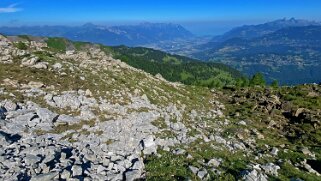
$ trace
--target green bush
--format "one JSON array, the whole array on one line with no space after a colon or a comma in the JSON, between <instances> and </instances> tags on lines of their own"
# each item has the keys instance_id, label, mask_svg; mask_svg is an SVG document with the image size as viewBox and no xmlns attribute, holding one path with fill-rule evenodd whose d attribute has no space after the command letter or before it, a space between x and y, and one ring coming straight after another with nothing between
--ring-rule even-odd
<instances>
[{"instance_id":1,"label":"green bush","mask_svg":"<svg viewBox=\"0 0 321 181\"><path fill-rule=\"evenodd\" d=\"M19 42L15 44L16 47L21 50L27 50L27 48L28 48L26 44L22 42Z\"/></svg>"},{"instance_id":2,"label":"green bush","mask_svg":"<svg viewBox=\"0 0 321 181\"><path fill-rule=\"evenodd\" d=\"M252 78L250 81L250 86L265 86L266 84L264 77L262 73L256 73Z\"/></svg>"},{"instance_id":3,"label":"green bush","mask_svg":"<svg viewBox=\"0 0 321 181\"><path fill-rule=\"evenodd\" d=\"M276 88L280 87L279 86L278 82L279 81L275 80L271 83L271 87Z\"/></svg>"},{"instance_id":4,"label":"green bush","mask_svg":"<svg viewBox=\"0 0 321 181\"><path fill-rule=\"evenodd\" d=\"M66 40L62 38L48 38L48 40L46 42L48 47L52 49L53 50L62 52L66 51Z\"/></svg>"}]
</instances>

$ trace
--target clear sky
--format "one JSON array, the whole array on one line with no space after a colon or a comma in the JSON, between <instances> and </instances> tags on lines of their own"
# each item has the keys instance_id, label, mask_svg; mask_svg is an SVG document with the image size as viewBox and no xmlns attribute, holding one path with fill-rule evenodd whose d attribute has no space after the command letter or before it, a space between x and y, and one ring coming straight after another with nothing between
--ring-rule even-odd
<instances>
[{"instance_id":1,"label":"clear sky","mask_svg":"<svg viewBox=\"0 0 321 181\"><path fill-rule=\"evenodd\" d=\"M92 22L96 24L107 24L105 25L136 23L145 21L152 22L170 22L182 24L195 33L204 34L217 34L229 28L243 24L247 24L260 23L277 19L294 17L300 19L321 20L321 0L0 0L0 25L18 26L22 25L78 25L88 22Z\"/></svg>"}]
</instances>

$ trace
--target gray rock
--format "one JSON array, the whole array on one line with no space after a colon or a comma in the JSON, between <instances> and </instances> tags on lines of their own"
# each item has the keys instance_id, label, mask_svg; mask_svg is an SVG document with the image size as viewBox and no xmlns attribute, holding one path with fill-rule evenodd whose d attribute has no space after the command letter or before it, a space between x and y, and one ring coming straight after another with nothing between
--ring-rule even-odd
<instances>
[{"instance_id":1,"label":"gray rock","mask_svg":"<svg viewBox=\"0 0 321 181\"><path fill-rule=\"evenodd\" d=\"M126 168L124 166L116 164L114 164L113 169L122 173L126 171Z\"/></svg>"},{"instance_id":2,"label":"gray rock","mask_svg":"<svg viewBox=\"0 0 321 181\"><path fill-rule=\"evenodd\" d=\"M60 175L62 179L66 179L66 180L70 178L71 177L71 173L67 170L63 170L63 171Z\"/></svg>"},{"instance_id":3,"label":"gray rock","mask_svg":"<svg viewBox=\"0 0 321 181\"><path fill-rule=\"evenodd\" d=\"M25 163L25 164L31 166L41 161L41 158L37 156L29 154L28 153L24 159Z\"/></svg>"},{"instance_id":4,"label":"gray rock","mask_svg":"<svg viewBox=\"0 0 321 181\"><path fill-rule=\"evenodd\" d=\"M124 180L124 178L123 173L118 173L120 174L116 174L114 175L112 180L115 181L120 181ZM108 178L108 180L109 180L109 179Z\"/></svg>"},{"instance_id":5,"label":"gray rock","mask_svg":"<svg viewBox=\"0 0 321 181\"><path fill-rule=\"evenodd\" d=\"M198 173L199 169L198 168L193 166L189 166L189 168L192 172L192 173L196 175Z\"/></svg>"},{"instance_id":6,"label":"gray rock","mask_svg":"<svg viewBox=\"0 0 321 181\"><path fill-rule=\"evenodd\" d=\"M41 62L37 63L31 67L33 67L39 69L47 69L48 68L47 64L49 63L46 62Z\"/></svg>"},{"instance_id":7,"label":"gray rock","mask_svg":"<svg viewBox=\"0 0 321 181\"><path fill-rule=\"evenodd\" d=\"M30 127L34 127L40 123L41 121L41 119L40 118L36 118L32 120L27 123L28 126Z\"/></svg>"},{"instance_id":8,"label":"gray rock","mask_svg":"<svg viewBox=\"0 0 321 181\"><path fill-rule=\"evenodd\" d=\"M246 146L241 142L236 142L232 144L232 147L239 150L245 150L246 148Z\"/></svg>"},{"instance_id":9,"label":"gray rock","mask_svg":"<svg viewBox=\"0 0 321 181\"><path fill-rule=\"evenodd\" d=\"M50 173L42 174L35 176L32 177L30 181L50 181L55 180L53 179L59 175L59 172L52 172Z\"/></svg>"},{"instance_id":10,"label":"gray rock","mask_svg":"<svg viewBox=\"0 0 321 181\"><path fill-rule=\"evenodd\" d=\"M14 118L14 121L19 122L23 122L27 123L27 122L32 120L33 119L37 117L37 115L33 112L31 112L26 114L20 115Z\"/></svg>"},{"instance_id":11,"label":"gray rock","mask_svg":"<svg viewBox=\"0 0 321 181\"><path fill-rule=\"evenodd\" d=\"M227 143L225 139L219 136L214 136L214 140L218 143L226 145L225 144Z\"/></svg>"},{"instance_id":12,"label":"gray rock","mask_svg":"<svg viewBox=\"0 0 321 181\"><path fill-rule=\"evenodd\" d=\"M108 169L107 168L101 165L100 164L97 168L97 173L99 174L104 171Z\"/></svg>"},{"instance_id":13,"label":"gray rock","mask_svg":"<svg viewBox=\"0 0 321 181\"><path fill-rule=\"evenodd\" d=\"M254 170L249 171L249 170L244 171L241 173L242 177L242 180L247 181L268 181L268 177L265 175L261 173L254 169Z\"/></svg>"},{"instance_id":14,"label":"gray rock","mask_svg":"<svg viewBox=\"0 0 321 181\"><path fill-rule=\"evenodd\" d=\"M65 108L70 107L72 109L78 109L81 105L81 103L76 95L68 93L67 93L65 94L64 94L60 96L55 96L54 95L53 100L57 106L57 107L61 108Z\"/></svg>"},{"instance_id":15,"label":"gray rock","mask_svg":"<svg viewBox=\"0 0 321 181\"><path fill-rule=\"evenodd\" d=\"M219 167L219 166L221 163L221 159L218 159L215 158L211 159L208 163L208 165L215 167Z\"/></svg>"},{"instance_id":16,"label":"gray rock","mask_svg":"<svg viewBox=\"0 0 321 181\"><path fill-rule=\"evenodd\" d=\"M83 170L81 166L79 165L73 165L71 169L73 178L75 176L82 176L83 174Z\"/></svg>"},{"instance_id":17,"label":"gray rock","mask_svg":"<svg viewBox=\"0 0 321 181\"><path fill-rule=\"evenodd\" d=\"M29 87L33 89L39 89L45 86L44 85L42 82L31 81L28 83L28 87Z\"/></svg>"},{"instance_id":18,"label":"gray rock","mask_svg":"<svg viewBox=\"0 0 321 181\"><path fill-rule=\"evenodd\" d=\"M206 170L202 170L198 172L197 175L201 180L202 178L203 180L204 176L205 178L208 172Z\"/></svg>"},{"instance_id":19,"label":"gray rock","mask_svg":"<svg viewBox=\"0 0 321 181\"><path fill-rule=\"evenodd\" d=\"M142 160L143 159L139 159L133 164L132 169L137 170L143 171L142 170L144 169L144 164Z\"/></svg>"},{"instance_id":20,"label":"gray rock","mask_svg":"<svg viewBox=\"0 0 321 181\"><path fill-rule=\"evenodd\" d=\"M302 167L305 168L308 172L318 175L316 176L321 176L321 174L312 168L311 165L308 164L306 159L304 159L301 163Z\"/></svg>"},{"instance_id":21,"label":"gray rock","mask_svg":"<svg viewBox=\"0 0 321 181\"><path fill-rule=\"evenodd\" d=\"M154 137L151 135L146 138L142 140L143 153L146 155L148 155L157 153L157 149L156 144L154 141Z\"/></svg>"},{"instance_id":22,"label":"gray rock","mask_svg":"<svg viewBox=\"0 0 321 181\"><path fill-rule=\"evenodd\" d=\"M6 143L7 143L8 135L6 133L2 132L0 132L0 144L3 145Z\"/></svg>"},{"instance_id":23,"label":"gray rock","mask_svg":"<svg viewBox=\"0 0 321 181\"><path fill-rule=\"evenodd\" d=\"M278 148L274 147L273 147L271 151L271 154L275 156L277 156L279 151Z\"/></svg>"},{"instance_id":24,"label":"gray rock","mask_svg":"<svg viewBox=\"0 0 321 181\"><path fill-rule=\"evenodd\" d=\"M42 121L42 122L46 122L51 123L55 121L58 117L58 114L54 113L49 110L45 108L38 108L36 112L39 117Z\"/></svg>"},{"instance_id":25,"label":"gray rock","mask_svg":"<svg viewBox=\"0 0 321 181\"><path fill-rule=\"evenodd\" d=\"M268 164L261 166L261 167L264 171L266 174L275 175L273 176L278 176L278 171L280 168L279 166L272 163L268 163Z\"/></svg>"},{"instance_id":26,"label":"gray rock","mask_svg":"<svg viewBox=\"0 0 321 181\"><path fill-rule=\"evenodd\" d=\"M88 110L81 110L81 112L79 118L83 120L91 120L97 117L95 115L92 111Z\"/></svg>"},{"instance_id":27,"label":"gray rock","mask_svg":"<svg viewBox=\"0 0 321 181\"><path fill-rule=\"evenodd\" d=\"M55 63L53 66L53 67L55 70L59 70L62 69L62 64L60 63Z\"/></svg>"},{"instance_id":28,"label":"gray rock","mask_svg":"<svg viewBox=\"0 0 321 181\"><path fill-rule=\"evenodd\" d=\"M21 64L24 66L32 66L36 64L39 60L39 58L37 57L31 57L30 59L26 58L23 59Z\"/></svg>"},{"instance_id":29,"label":"gray rock","mask_svg":"<svg viewBox=\"0 0 321 181\"><path fill-rule=\"evenodd\" d=\"M290 181L305 181L299 178L291 178Z\"/></svg>"},{"instance_id":30,"label":"gray rock","mask_svg":"<svg viewBox=\"0 0 321 181\"><path fill-rule=\"evenodd\" d=\"M178 150L174 150L173 153L177 155L181 155L185 153L186 151L183 149L176 149Z\"/></svg>"},{"instance_id":31,"label":"gray rock","mask_svg":"<svg viewBox=\"0 0 321 181\"><path fill-rule=\"evenodd\" d=\"M311 156L313 155L309 149L305 147L303 148L301 149L303 150L301 150L303 154Z\"/></svg>"},{"instance_id":32,"label":"gray rock","mask_svg":"<svg viewBox=\"0 0 321 181\"><path fill-rule=\"evenodd\" d=\"M128 181L133 181L138 179L141 178L141 171L137 170L131 170L126 172L125 173L125 179Z\"/></svg>"},{"instance_id":33,"label":"gray rock","mask_svg":"<svg viewBox=\"0 0 321 181\"><path fill-rule=\"evenodd\" d=\"M171 123L170 127L174 130L179 131L184 130L185 129L185 125L182 123L178 122L176 123Z\"/></svg>"},{"instance_id":34,"label":"gray rock","mask_svg":"<svg viewBox=\"0 0 321 181\"><path fill-rule=\"evenodd\" d=\"M66 115L59 115L59 116L55 122L57 124L69 124L69 125L78 123L79 121L80 123L80 120L76 118Z\"/></svg>"},{"instance_id":35,"label":"gray rock","mask_svg":"<svg viewBox=\"0 0 321 181\"><path fill-rule=\"evenodd\" d=\"M4 108L8 111L16 111L18 108L17 104L11 101L5 101Z\"/></svg>"}]
</instances>

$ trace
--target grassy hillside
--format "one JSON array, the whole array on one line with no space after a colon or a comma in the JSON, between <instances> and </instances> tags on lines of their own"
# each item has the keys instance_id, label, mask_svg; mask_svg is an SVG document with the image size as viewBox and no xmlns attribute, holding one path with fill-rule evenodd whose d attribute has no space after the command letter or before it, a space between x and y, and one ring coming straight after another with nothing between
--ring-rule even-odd
<instances>
[{"instance_id":1,"label":"grassy hillside","mask_svg":"<svg viewBox=\"0 0 321 181\"><path fill-rule=\"evenodd\" d=\"M102 50L116 58L136 68L140 69L153 75L159 74L167 80L174 82L180 82L187 85L194 85L208 87L221 87L225 86L245 83L247 80L239 71L221 63L205 62L178 55L174 55L157 50L140 47L132 47L120 46L114 47L99 45ZM94 44L86 42L72 42L62 38L46 38L46 42L50 50L57 52L62 52L66 51L68 46L69 50L73 49L78 50L88 50L88 48L96 46Z\"/></svg>"},{"instance_id":2,"label":"grassy hillside","mask_svg":"<svg viewBox=\"0 0 321 181\"><path fill-rule=\"evenodd\" d=\"M237 79L241 79L243 77L241 73L236 70L225 65L220 63L201 62L194 59L176 55L172 55L161 51L145 48L137 47L138 48L133 48L122 46L117 47L112 47L114 57L123 61L132 66L143 70L154 75L160 74L166 79L170 81L179 82L190 85L197 85L211 87L218 87L235 84Z\"/></svg>"},{"instance_id":3,"label":"grassy hillside","mask_svg":"<svg viewBox=\"0 0 321 181\"><path fill-rule=\"evenodd\" d=\"M202 86L213 88L211 87L221 87L229 85L241 84L247 81L245 77L238 71L221 63L203 62L183 56L175 55L152 49L140 47L133 47L119 46L113 47L100 45L100 48L115 58L120 60L134 67L154 75L160 74L164 79L174 82L180 82L184 84ZM61 38L49 38L47 41L49 48L56 51L65 51L67 46L70 47L71 43ZM86 50L95 45L87 42L72 42L73 48L76 50Z\"/></svg>"}]
</instances>

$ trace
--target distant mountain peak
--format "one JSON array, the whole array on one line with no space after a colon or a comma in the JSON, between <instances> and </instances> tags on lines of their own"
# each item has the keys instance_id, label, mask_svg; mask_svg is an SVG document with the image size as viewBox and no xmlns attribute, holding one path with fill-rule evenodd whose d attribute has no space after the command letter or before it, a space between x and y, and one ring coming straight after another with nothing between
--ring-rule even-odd
<instances>
[{"instance_id":1,"label":"distant mountain peak","mask_svg":"<svg viewBox=\"0 0 321 181\"><path fill-rule=\"evenodd\" d=\"M181 25L172 23L155 23L147 22L143 22L138 25L136 26L141 26L156 27L181 27L183 28Z\"/></svg>"},{"instance_id":2,"label":"distant mountain peak","mask_svg":"<svg viewBox=\"0 0 321 181\"><path fill-rule=\"evenodd\" d=\"M89 28L94 28L98 26L90 22L87 22L89 23L84 23L86 24L82 25L82 27Z\"/></svg>"}]
</instances>

